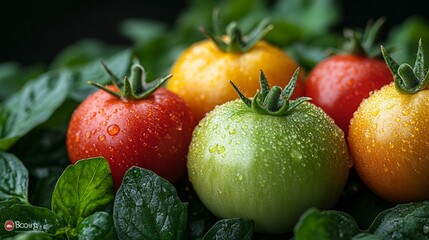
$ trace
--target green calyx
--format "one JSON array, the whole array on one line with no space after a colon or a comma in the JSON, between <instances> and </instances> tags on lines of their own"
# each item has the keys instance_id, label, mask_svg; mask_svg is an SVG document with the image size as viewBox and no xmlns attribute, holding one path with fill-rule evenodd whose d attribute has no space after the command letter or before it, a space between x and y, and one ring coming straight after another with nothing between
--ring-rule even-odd
<instances>
[{"instance_id":1,"label":"green calyx","mask_svg":"<svg viewBox=\"0 0 429 240\"><path fill-rule=\"evenodd\" d=\"M379 19L373 23L369 21L363 33L364 34L348 29L344 30L344 37L349 40L345 43L344 50L351 54L356 55L373 58L377 57L381 57L378 45L375 44L379 34L381 28L385 21L384 17Z\"/></svg>"},{"instance_id":2,"label":"green calyx","mask_svg":"<svg viewBox=\"0 0 429 240\"><path fill-rule=\"evenodd\" d=\"M429 76L428 71L424 69L424 56L422 47L421 38L419 41L416 59L413 67L407 63L399 64L389 55L383 46L381 46L381 51L385 60L385 61L393 76L396 89L402 93L409 94L413 94L424 89L428 86L429 82Z\"/></svg>"},{"instance_id":3,"label":"green calyx","mask_svg":"<svg viewBox=\"0 0 429 240\"><path fill-rule=\"evenodd\" d=\"M295 100L290 100L292 94L296 85L299 74L299 67L293 75L291 79L283 91L280 86L274 86L270 89L266 78L263 72L260 70L260 86L261 90L257 92L255 96L251 99L247 98L231 80L230 82L242 101L251 109L255 112L260 114L276 116L283 116L288 114L292 110L302 103L312 99L308 97L301 97Z\"/></svg>"},{"instance_id":4,"label":"green calyx","mask_svg":"<svg viewBox=\"0 0 429 240\"><path fill-rule=\"evenodd\" d=\"M103 90L112 95L118 98L126 100L139 100L144 99L148 97L168 80L171 76L171 74L161 79L157 79L150 82L147 82L144 68L140 64L137 60L131 67L131 75L129 79L126 75L122 81L115 75L112 72L103 62L101 62L103 67L107 73L111 78L112 83L121 91L115 92L108 88L97 83L91 82L87 82L90 84L98 88Z\"/></svg>"},{"instance_id":5,"label":"green calyx","mask_svg":"<svg viewBox=\"0 0 429 240\"><path fill-rule=\"evenodd\" d=\"M231 22L226 28L226 34L228 38L226 39L223 38L224 35L221 30L221 23L219 15L219 10L215 9L213 13L213 26L214 32L212 33L208 31L202 27L200 29L204 34L216 44L219 49L225 52L240 53L247 52L270 31L272 30L273 26L268 19L262 20L256 28L247 35L244 35L236 22Z\"/></svg>"}]
</instances>

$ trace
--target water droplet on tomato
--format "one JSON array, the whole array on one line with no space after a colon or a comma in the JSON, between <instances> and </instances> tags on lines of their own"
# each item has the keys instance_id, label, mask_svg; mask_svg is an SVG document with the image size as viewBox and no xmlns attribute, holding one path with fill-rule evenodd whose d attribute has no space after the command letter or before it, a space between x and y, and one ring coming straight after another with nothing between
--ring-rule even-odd
<instances>
[{"instance_id":1,"label":"water droplet on tomato","mask_svg":"<svg viewBox=\"0 0 429 240\"><path fill-rule=\"evenodd\" d=\"M376 115L377 117L380 111L380 109L379 108L375 108L374 110L373 108L372 115L372 116L376 117Z\"/></svg>"},{"instance_id":2,"label":"water droplet on tomato","mask_svg":"<svg viewBox=\"0 0 429 240\"><path fill-rule=\"evenodd\" d=\"M241 173L237 173L236 175L236 179L239 181L242 181L243 179L243 175Z\"/></svg>"},{"instance_id":3,"label":"water droplet on tomato","mask_svg":"<svg viewBox=\"0 0 429 240\"><path fill-rule=\"evenodd\" d=\"M214 144L216 145L210 146L208 150L209 150L209 152L213 153L217 151L218 145L219 144Z\"/></svg>"},{"instance_id":4,"label":"water droplet on tomato","mask_svg":"<svg viewBox=\"0 0 429 240\"><path fill-rule=\"evenodd\" d=\"M96 112L92 112L90 116L90 120L91 120L95 117L97 113Z\"/></svg>"},{"instance_id":5,"label":"water droplet on tomato","mask_svg":"<svg viewBox=\"0 0 429 240\"><path fill-rule=\"evenodd\" d=\"M113 136L118 134L120 131L120 129L118 125L114 124L111 124L113 125L109 125L107 128L107 131L109 135Z\"/></svg>"},{"instance_id":6,"label":"water droplet on tomato","mask_svg":"<svg viewBox=\"0 0 429 240\"><path fill-rule=\"evenodd\" d=\"M223 146L219 146L217 150L218 155L219 154L223 154L221 153L225 152L225 147Z\"/></svg>"},{"instance_id":7,"label":"water droplet on tomato","mask_svg":"<svg viewBox=\"0 0 429 240\"><path fill-rule=\"evenodd\" d=\"M106 137L104 136L106 135L99 135L98 138L99 141L104 141Z\"/></svg>"},{"instance_id":8,"label":"water droplet on tomato","mask_svg":"<svg viewBox=\"0 0 429 240\"><path fill-rule=\"evenodd\" d=\"M300 162L303 158L302 154L298 151L294 149L292 149L290 155L293 160Z\"/></svg>"},{"instance_id":9,"label":"water droplet on tomato","mask_svg":"<svg viewBox=\"0 0 429 240\"><path fill-rule=\"evenodd\" d=\"M74 136L74 142L79 142L80 140L80 133L82 132L79 131L75 133Z\"/></svg>"},{"instance_id":10,"label":"water droplet on tomato","mask_svg":"<svg viewBox=\"0 0 429 240\"><path fill-rule=\"evenodd\" d=\"M403 109L401 113L402 113L403 116L407 116L412 112L408 109Z\"/></svg>"},{"instance_id":11,"label":"water droplet on tomato","mask_svg":"<svg viewBox=\"0 0 429 240\"><path fill-rule=\"evenodd\" d=\"M86 138L90 138L91 137L91 133L89 131L87 132L86 132L85 136Z\"/></svg>"}]
</instances>

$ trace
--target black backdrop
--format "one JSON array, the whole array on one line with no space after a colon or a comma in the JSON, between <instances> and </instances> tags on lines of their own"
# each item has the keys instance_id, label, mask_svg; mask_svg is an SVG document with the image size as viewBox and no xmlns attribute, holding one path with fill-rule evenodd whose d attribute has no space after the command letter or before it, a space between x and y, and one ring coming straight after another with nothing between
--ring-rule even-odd
<instances>
[{"instance_id":1,"label":"black backdrop","mask_svg":"<svg viewBox=\"0 0 429 240\"><path fill-rule=\"evenodd\" d=\"M49 62L53 56L66 46L71 44L82 38L95 38L111 44L124 44L128 43L118 33L117 25L123 18L137 17L155 19L171 24L186 7L187 0L157 0L153 1L133 0L117 1L113 2L98 0L47 0L37 1L15 0L5 0L0 6L0 62L7 61L17 61L24 65L40 62ZM427 10L416 0L405 1L401 0L382 1L372 0L341 0L343 19L341 27L363 27L370 18L375 19L384 15L388 20L385 25L386 29L401 22L410 15L424 15Z\"/></svg>"}]
</instances>

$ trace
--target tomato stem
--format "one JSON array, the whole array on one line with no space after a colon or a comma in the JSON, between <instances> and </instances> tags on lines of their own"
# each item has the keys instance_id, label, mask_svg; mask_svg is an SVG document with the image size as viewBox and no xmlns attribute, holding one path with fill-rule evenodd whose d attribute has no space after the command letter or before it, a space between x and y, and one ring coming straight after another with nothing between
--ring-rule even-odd
<instances>
[{"instance_id":1,"label":"tomato stem","mask_svg":"<svg viewBox=\"0 0 429 240\"><path fill-rule=\"evenodd\" d=\"M375 42L379 34L381 28L385 21L384 17L379 19L373 23L369 21L363 33L359 33L353 30L349 29L344 30L344 35L346 39L348 39L344 48L346 52L350 53L350 54L362 56L371 58L380 57L380 52L378 46L375 46Z\"/></svg>"},{"instance_id":2,"label":"tomato stem","mask_svg":"<svg viewBox=\"0 0 429 240\"><path fill-rule=\"evenodd\" d=\"M385 61L393 76L396 89L402 93L409 94L413 94L424 89L428 86L429 82L429 76L428 72L424 68L424 57L421 40L420 38L418 45L418 48L415 63L413 67L407 63L399 64L388 54L385 48L381 45L381 51L385 60Z\"/></svg>"},{"instance_id":3,"label":"tomato stem","mask_svg":"<svg viewBox=\"0 0 429 240\"><path fill-rule=\"evenodd\" d=\"M236 22L232 22L226 26L226 34L227 38L224 38L223 33L220 31L221 27L221 23L219 11L218 9L215 9L213 13L213 26L214 32L212 33L208 31L204 28L200 26L200 30L210 39L214 42L219 49L225 52L240 53L246 52L256 45L256 43L262 39L268 32L272 30L273 26L268 19L262 20L256 28L247 35L243 35L241 30Z\"/></svg>"},{"instance_id":4,"label":"tomato stem","mask_svg":"<svg viewBox=\"0 0 429 240\"><path fill-rule=\"evenodd\" d=\"M90 84L112 95L112 96L126 100L139 100L144 99L148 97L155 91L165 83L171 76L171 74L163 78L154 80L150 82L146 82L146 75L143 66L136 60L134 64L131 67L131 75L129 79L126 75L122 83L117 76L102 62L102 66L110 77L113 84L121 91L116 92L108 88L97 83L91 82L87 82Z\"/></svg>"},{"instance_id":5,"label":"tomato stem","mask_svg":"<svg viewBox=\"0 0 429 240\"><path fill-rule=\"evenodd\" d=\"M267 115L278 116L283 116L288 114L292 110L302 103L311 99L307 97L301 97L295 100L290 100L291 96L296 85L299 74L299 68L297 68L291 79L283 91L280 86L273 86L270 90L269 87L268 82L262 70L260 72L260 81L261 91L258 91L252 99L247 98L232 81L229 81L239 96L242 101L251 109L256 113Z\"/></svg>"}]
</instances>

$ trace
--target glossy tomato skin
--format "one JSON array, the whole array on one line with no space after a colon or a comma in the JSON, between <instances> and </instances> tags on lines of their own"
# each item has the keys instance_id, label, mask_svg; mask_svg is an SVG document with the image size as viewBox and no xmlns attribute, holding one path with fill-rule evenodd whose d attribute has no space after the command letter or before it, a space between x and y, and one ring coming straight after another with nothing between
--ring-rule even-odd
<instances>
[{"instance_id":1,"label":"glossy tomato skin","mask_svg":"<svg viewBox=\"0 0 429 240\"><path fill-rule=\"evenodd\" d=\"M199 197L208 209L220 218L228 218L239 217L254 220L255 230L264 233L280 233L290 231L301 214L309 207L327 208L332 207L337 200L347 180L350 166L349 155L343 133L321 109L309 103L302 103L287 116L279 117L254 113L240 99L223 104L211 111L199 124L194 131L188 156L188 172L190 181Z\"/></svg>"},{"instance_id":2,"label":"glossy tomato skin","mask_svg":"<svg viewBox=\"0 0 429 240\"><path fill-rule=\"evenodd\" d=\"M366 185L382 198L394 203L402 203L414 201L420 201L429 199L429 143L428 139L429 131L429 90L423 90L413 94L400 94L392 83L375 92L368 99L364 100L351 121L350 132L348 139L350 149L353 159L355 169Z\"/></svg>"},{"instance_id":3,"label":"glossy tomato skin","mask_svg":"<svg viewBox=\"0 0 429 240\"><path fill-rule=\"evenodd\" d=\"M305 95L312 98L312 102L316 105L320 107L333 118L337 125L344 131L346 136L348 135L348 130L351 118L364 98L368 97L370 92L379 88L393 81L392 75L384 61L350 54L339 54L326 59L314 67L310 72L305 81Z\"/></svg>"},{"instance_id":4,"label":"glossy tomato skin","mask_svg":"<svg viewBox=\"0 0 429 240\"><path fill-rule=\"evenodd\" d=\"M71 118L67 134L67 148L70 160L73 163L83 158L102 156L106 158L110 165L116 189L118 188L126 171L132 166L138 166L149 169L172 182L177 181L183 174L186 169L186 156L193 129L192 122L192 114L186 103L175 94L163 88L159 88L148 98L136 101L117 98L102 90L98 90L82 102L74 112ZM114 86L108 88L117 90Z\"/></svg>"},{"instance_id":5,"label":"glossy tomato skin","mask_svg":"<svg viewBox=\"0 0 429 240\"><path fill-rule=\"evenodd\" d=\"M285 87L298 65L293 59L280 49L264 41L260 41L248 51L243 53L235 53L225 52L221 50L210 40L204 40L194 44L184 51L179 57L173 66L171 72L173 75L169 80L167 84L167 89L171 90L187 101L193 112L196 124L208 112L216 106L228 101L239 98L236 93L229 83L231 79L246 96L253 96L259 88L259 71L263 70L268 79L270 79L270 84ZM302 95L303 85L299 79L292 98Z\"/></svg>"}]
</instances>

